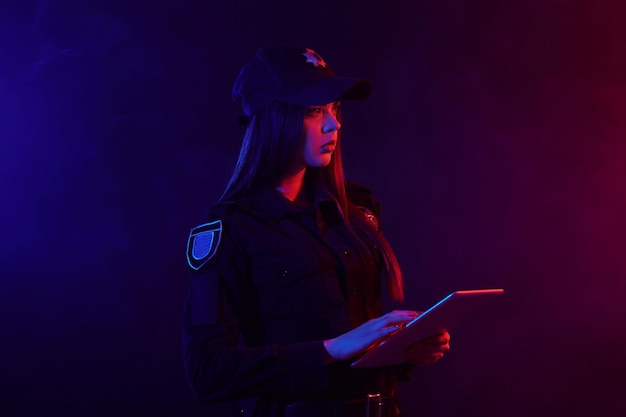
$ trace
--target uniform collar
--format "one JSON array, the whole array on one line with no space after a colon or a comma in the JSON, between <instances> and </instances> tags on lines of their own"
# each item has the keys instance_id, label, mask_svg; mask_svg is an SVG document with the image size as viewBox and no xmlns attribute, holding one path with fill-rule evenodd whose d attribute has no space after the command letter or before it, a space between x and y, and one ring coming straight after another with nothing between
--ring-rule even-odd
<instances>
[{"instance_id":1,"label":"uniform collar","mask_svg":"<svg viewBox=\"0 0 626 417\"><path fill-rule=\"evenodd\" d=\"M289 214L303 214L329 210L327 209L332 206L340 213L339 206L336 199L331 193L324 189L316 189L313 199L313 205L309 206L302 206L290 201L281 193L272 187L265 187L250 198L250 203L253 210L278 220Z\"/></svg>"}]
</instances>

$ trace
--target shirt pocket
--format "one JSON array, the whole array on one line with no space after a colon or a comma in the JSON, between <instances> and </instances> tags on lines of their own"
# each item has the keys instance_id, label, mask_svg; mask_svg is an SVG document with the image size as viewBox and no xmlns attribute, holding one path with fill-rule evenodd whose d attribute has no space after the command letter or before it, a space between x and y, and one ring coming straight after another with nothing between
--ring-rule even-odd
<instances>
[{"instance_id":1,"label":"shirt pocket","mask_svg":"<svg viewBox=\"0 0 626 417\"><path fill-rule=\"evenodd\" d=\"M306 281L311 278L321 275L335 272L333 263L328 260L321 259L317 254L311 251L294 251L296 250L267 253L262 253L253 257L253 280L255 285L260 289L287 289L307 284Z\"/></svg>"},{"instance_id":2,"label":"shirt pocket","mask_svg":"<svg viewBox=\"0 0 626 417\"><path fill-rule=\"evenodd\" d=\"M295 323L313 325L330 312L329 306L337 306L331 310L344 305L338 281L334 262L332 258L325 258L309 249L267 254L253 260L253 281L257 293L262 320L271 322L279 327L293 326Z\"/></svg>"}]
</instances>

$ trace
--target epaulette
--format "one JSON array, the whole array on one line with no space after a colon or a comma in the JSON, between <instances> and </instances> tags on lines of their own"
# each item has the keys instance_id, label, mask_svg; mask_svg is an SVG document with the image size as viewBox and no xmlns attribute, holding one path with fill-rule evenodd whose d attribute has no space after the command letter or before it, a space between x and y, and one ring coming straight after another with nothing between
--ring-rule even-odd
<instances>
[{"instance_id":1,"label":"epaulette","mask_svg":"<svg viewBox=\"0 0 626 417\"><path fill-rule=\"evenodd\" d=\"M207 218L224 218L238 207L242 206L239 202L233 201L222 201L209 208L207 215Z\"/></svg>"},{"instance_id":2,"label":"epaulette","mask_svg":"<svg viewBox=\"0 0 626 417\"><path fill-rule=\"evenodd\" d=\"M380 213L380 204L374 197L371 189L366 186L356 182L351 181L347 181L346 193L347 197L351 204L359 209L364 214L367 219L376 229L380 230L380 225L379 221Z\"/></svg>"}]
</instances>

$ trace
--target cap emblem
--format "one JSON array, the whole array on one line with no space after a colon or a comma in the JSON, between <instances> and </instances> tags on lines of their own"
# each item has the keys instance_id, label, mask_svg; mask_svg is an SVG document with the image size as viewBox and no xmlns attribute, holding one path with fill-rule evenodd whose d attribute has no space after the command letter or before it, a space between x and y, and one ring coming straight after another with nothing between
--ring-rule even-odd
<instances>
[{"instance_id":1,"label":"cap emblem","mask_svg":"<svg viewBox=\"0 0 626 417\"><path fill-rule=\"evenodd\" d=\"M327 66L326 62L323 60L321 56L314 51L308 48L306 48L304 53L302 55L306 57L306 61L307 63L311 63L316 67L321 66L322 68L326 68Z\"/></svg>"}]
</instances>

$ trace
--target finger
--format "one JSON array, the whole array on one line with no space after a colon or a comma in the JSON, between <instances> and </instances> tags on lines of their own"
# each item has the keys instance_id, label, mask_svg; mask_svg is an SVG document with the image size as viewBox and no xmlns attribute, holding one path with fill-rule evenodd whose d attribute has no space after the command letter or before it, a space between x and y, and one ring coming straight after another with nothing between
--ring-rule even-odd
<instances>
[{"instance_id":1,"label":"finger","mask_svg":"<svg viewBox=\"0 0 626 417\"><path fill-rule=\"evenodd\" d=\"M413 320L417 316L412 312L399 312L395 311L384 315L379 318L381 324L387 326L391 324L400 323L405 323Z\"/></svg>"},{"instance_id":2,"label":"finger","mask_svg":"<svg viewBox=\"0 0 626 417\"><path fill-rule=\"evenodd\" d=\"M420 341L420 343L430 345L444 345L449 343L450 342L450 338L449 333L445 332L443 333L438 334L431 336L430 336Z\"/></svg>"},{"instance_id":3,"label":"finger","mask_svg":"<svg viewBox=\"0 0 626 417\"><path fill-rule=\"evenodd\" d=\"M400 329L399 328L392 326L388 326L386 327L382 327L378 329L376 333L378 337L376 341L381 338L388 336L393 333Z\"/></svg>"},{"instance_id":4,"label":"finger","mask_svg":"<svg viewBox=\"0 0 626 417\"><path fill-rule=\"evenodd\" d=\"M417 344L413 345L410 350L410 354L419 355L430 355L436 353L438 353L442 351L439 347L440 346L425 345L421 344Z\"/></svg>"},{"instance_id":5,"label":"finger","mask_svg":"<svg viewBox=\"0 0 626 417\"><path fill-rule=\"evenodd\" d=\"M417 317L420 313L412 310L394 310L389 313L386 314L401 316L413 317Z\"/></svg>"},{"instance_id":6,"label":"finger","mask_svg":"<svg viewBox=\"0 0 626 417\"><path fill-rule=\"evenodd\" d=\"M443 353L437 353L433 354L422 354L410 357L409 362L415 365L429 365L434 363L438 361L443 357Z\"/></svg>"},{"instance_id":7,"label":"finger","mask_svg":"<svg viewBox=\"0 0 626 417\"><path fill-rule=\"evenodd\" d=\"M450 346L449 342L444 344L431 344L421 345L425 347L424 348L434 352L446 352L450 350Z\"/></svg>"},{"instance_id":8,"label":"finger","mask_svg":"<svg viewBox=\"0 0 626 417\"><path fill-rule=\"evenodd\" d=\"M417 354L424 353L428 354L435 353L441 353L446 352L450 350L450 345L448 344L437 345L433 344L426 344L420 342L413 344L407 348L407 354Z\"/></svg>"},{"instance_id":9,"label":"finger","mask_svg":"<svg viewBox=\"0 0 626 417\"><path fill-rule=\"evenodd\" d=\"M427 358L427 360L430 364L431 362L431 364L436 362L443 358L444 354L442 353L435 353L431 355Z\"/></svg>"},{"instance_id":10,"label":"finger","mask_svg":"<svg viewBox=\"0 0 626 417\"><path fill-rule=\"evenodd\" d=\"M437 353L425 354L417 355L413 359L418 360L421 362L430 362L438 360L442 358L443 357L443 353Z\"/></svg>"},{"instance_id":11,"label":"finger","mask_svg":"<svg viewBox=\"0 0 626 417\"><path fill-rule=\"evenodd\" d=\"M432 346L430 352L435 353L444 353L449 351L450 350L450 346L447 344L443 345Z\"/></svg>"}]
</instances>

